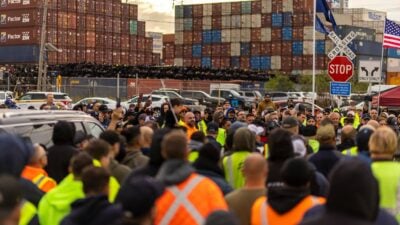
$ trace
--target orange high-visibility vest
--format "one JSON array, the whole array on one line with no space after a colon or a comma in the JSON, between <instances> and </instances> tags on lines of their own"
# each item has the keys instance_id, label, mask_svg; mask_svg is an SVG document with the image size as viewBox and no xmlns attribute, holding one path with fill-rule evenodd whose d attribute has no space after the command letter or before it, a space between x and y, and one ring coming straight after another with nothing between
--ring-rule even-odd
<instances>
[{"instance_id":1,"label":"orange high-visibility vest","mask_svg":"<svg viewBox=\"0 0 400 225\"><path fill-rule=\"evenodd\" d=\"M31 181L41 190L46 193L52 189L57 186L57 185L56 181L51 178L47 175L46 171L40 168L33 167L29 166L25 166L25 167L21 175L24 178Z\"/></svg>"},{"instance_id":2,"label":"orange high-visibility vest","mask_svg":"<svg viewBox=\"0 0 400 225\"><path fill-rule=\"evenodd\" d=\"M181 225L185 224L196 225L202 225L209 214L216 210L227 210L228 208L222 193L215 183L209 179L194 173L187 179L179 184L168 187L162 196L156 202L156 209L155 225Z\"/></svg>"},{"instance_id":3,"label":"orange high-visibility vest","mask_svg":"<svg viewBox=\"0 0 400 225\"><path fill-rule=\"evenodd\" d=\"M281 215L274 211L275 210L268 205L266 197L261 197L256 200L252 207L251 220L251 225L297 225L302 219L305 213L311 208L317 205L326 203L324 198L312 196L310 195L306 197L292 209L284 214Z\"/></svg>"}]
</instances>

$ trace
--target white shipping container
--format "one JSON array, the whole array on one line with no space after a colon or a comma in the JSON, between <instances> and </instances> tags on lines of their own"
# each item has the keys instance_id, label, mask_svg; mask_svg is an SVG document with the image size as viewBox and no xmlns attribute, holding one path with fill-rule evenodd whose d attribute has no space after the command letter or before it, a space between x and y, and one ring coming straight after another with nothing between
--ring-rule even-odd
<instances>
[{"instance_id":1,"label":"white shipping container","mask_svg":"<svg viewBox=\"0 0 400 225\"><path fill-rule=\"evenodd\" d=\"M251 19L252 19L251 15L241 15L241 27L244 28L251 28Z\"/></svg>"},{"instance_id":2,"label":"white shipping container","mask_svg":"<svg viewBox=\"0 0 400 225\"><path fill-rule=\"evenodd\" d=\"M313 53L313 41L303 41L303 55L312 55Z\"/></svg>"},{"instance_id":3,"label":"white shipping container","mask_svg":"<svg viewBox=\"0 0 400 225\"><path fill-rule=\"evenodd\" d=\"M231 16L222 16L222 29L227 29L231 28L231 20L232 20Z\"/></svg>"},{"instance_id":4,"label":"white shipping container","mask_svg":"<svg viewBox=\"0 0 400 225\"><path fill-rule=\"evenodd\" d=\"M270 42L271 40L271 28L261 28L261 41L264 42Z\"/></svg>"},{"instance_id":5,"label":"white shipping container","mask_svg":"<svg viewBox=\"0 0 400 225\"><path fill-rule=\"evenodd\" d=\"M232 15L231 20L231 27L234 28L240 28L241 26L241 16L239 15Z\"/></svg>"},{"instance_id":6,"label":"white shipping container","mask_svg":"<svg viewBox=\"0 0 400 225\"><path fill-rule=\"evenodd\" d=\"M239 29L231 29L231 42L240 42L241 40L241 30Z\"/></svg>"},{"instance_id":7,"label":"white shipping container","mask_svg":"<svg viewBox=\"0 0 400 225\"><path fill-rule=\"evenodd\" d=\"M203 30L208 30L212 29L212 17L210 16L205 16L207 17L203 17L203 21L201 22L203 22L202 27L203 25Z\"/></svg>"},{"instance_id":8,"label":"white shipping container","mask_svg":"<svg viewBox=\"0 0 400 225\"><path fill-rule=\"evenodd\" d=\"M305 40L313 40L313 27L311 26L305 26L303 30L304 33L302 34L304 35L303 38ZM316 40L325 40L325 34L318 32L316 32Z\"/></svg>"},{"instance_id":9,"label":"white shipping container","mask_svg":"<svg viewBox=\"0 0 400 225\"><path fill-rule=\"evenodd\" d=\"M177 66L183 66L183 58L175 58L174 61L174 65Z\"/></svg>"},{"instance_id":10,"label":"white shipping container","mask_svg":"<svg viewBox=\"0 0 400 225\"><path fill-rule=\"evenodd\" d=\"M271 13L272 11L272 0L261 0L262 8L262 13Z\"/></svg>"},{"instance_id":11,"label":"white shipping container","mask_svg":"<svg viewBox=\"0 0 400 225\"><path fill-rule=\"evenodd\" d=\"M176 32L183 31L183 19L176 19L175 22L175 30Z\"/></svg>"},{"instance_id":12,"label":"white shipping container","mask_svg":"<svg viewBox=\"0 0 400 225\"><path fill-rule=\"evenodd\" d=\"M175 35L175 44L179 45L182 44L183 44L183 32L176 32Z\"/></svg>"},{"instance_id":13,"label":"white shipping container","mask_svg":"<svg viewBox=\"0 0 400 225\"><path fill-rule=\"evenodd\" d=\"M271 69L280 70L281 68L281 56L271 56Z\"/></svg>"},{"instance_id":14,"label":"white shipping container","mask_svg":"<svg viewBox=\"0 0 400 225\"><path fill-rule=\"evenodd\" d=\"M224 43L231 42L231 30L229 29L223 29L221 33L221 38L222 36L221 41Z\"/></svg>"},{"instance_id":15,"label":"white shipping container","mask_svg":"<svg viewBox=\"0 0 400 225\"><path fill-rule=\"evenodd\" d=\"M240 56L240 43L239 43L233 42L235 43L231 43L231 56Z\"/></svg>"},{"instance_id":16,"label":"white shipping container","mask_svg":"<svg viewBox=\"0 0 400 225\"><path fill-rule=\"evenodd\" d=\"M283 0L282 5L283 3L283 12L293 12L293 0Z\"/></svg>"},{"instance_id":17,"label":"white shipping container","mask_svg":"<svg viewBox=\"0 0 400 225\"><path fill-rule=\"evenodd\" d=\"M254 28L260 28L261 26L261 14L253 14L251 17L251 27Z\"/></svg>"},{"instance_id":18,"label":"white shipping container","mask_svg":"<svg viewBox=\"0 0 400 225\"><path fill-rule=\"evenodd\" d=\"M231 3L227 2L229 3L222 3L222 9L221 14L224 15L231 15Z\"/></svg>"},{"instance_id":19,"label":"white shipping container","mask_svg":"<svg viewBox=\"0 0 400 225\"><path fill-rule=\"evenodd\" d=\"M400 59L394 58L388 58L387 71L390 72L400 72Z\"/></svg>"},{"instance_id":20,"label":"white shipping container","mask_svg":"<svg viewBox=\"0 0 400 225\"><path fill-rule=\"evenodd\" d=\"M212 16L212 4L204 4L203 7L203 16Z\"/></svg>"},{"instance_id":21,"label":"white shipping container","mask_svg":"<svg viewBox=\"0 0 400 225\"><path fill-rule=\"evenodd\" d=\"M251 40L251 29L249 28L243 28L245 29L241 29L240 37L240 41L243 42L250 42Z\"/></svg>"},{"instance_id":22,"label":"white shipping container","mask_svg":"<svg viewBox=\"0 0 400 225\"><path fill-rule=\"evenodd\" d=\"M337 25L353 25L352 22L353 24L353 19L351 15L339 14L335 14L335 20Z\"/></svg>"},{"instance_id":23,"label":"white shipping container","mask_svg":"<svg viewBox=\"0 0 400 225\"><path fill-rule=\"evenodd\" d=\"M379 42L383 42L383 34L376 34L376 39L375 37L376 40L374 41Z\"/></svg>"},{"instance_id":24,"label":"white shipping container","mask_svg":"<svg viewBox=\"0 0 400 225\"><path fill-rule=\"evenodd\" d=\"M334 45L333 41L329 40L326 40L325 43L325 53L329 54L328 53L335 47L335 43Z\"/></svg>"}]
</instances>

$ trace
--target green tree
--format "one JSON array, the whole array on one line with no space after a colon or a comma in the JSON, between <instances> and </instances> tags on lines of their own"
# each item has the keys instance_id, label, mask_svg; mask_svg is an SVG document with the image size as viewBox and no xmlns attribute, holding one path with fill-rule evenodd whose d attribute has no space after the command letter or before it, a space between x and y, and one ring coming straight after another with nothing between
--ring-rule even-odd
<instances>
[{"instance_id":1,"label":"green tree","mask_svg":"<svg viewBox=\"0 0 400 225\"><path fill-rule=\"evenodd\" d=\"M275 77L266 82L265 87L266 91L292 91L296 88L294 88L294 83L290 80L289 76L280 74L279 73L275 75Z\"/></svg>"},{"instance_id":2,"label":"green tree","mask_svg":"<svg viewBox=\"0 0 400 225\"><path fill-rule=\"evenodd\" d=\"M325 92L329 92L329 84L330 80L329 76L323 74L319 74L315 76L316 92L318 93ZM301 91L311 92L312 90L312 75L301 75L300 78Z\"/></svg>"}]
</instances>

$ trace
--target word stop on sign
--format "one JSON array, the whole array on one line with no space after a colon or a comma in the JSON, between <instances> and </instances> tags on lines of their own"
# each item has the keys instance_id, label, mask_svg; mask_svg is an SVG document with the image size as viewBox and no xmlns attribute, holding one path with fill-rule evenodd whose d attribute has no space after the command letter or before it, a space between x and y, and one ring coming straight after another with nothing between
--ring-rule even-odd
<instances>
[{"instance_id":1,"label":"word stop on sign","mask_svg":"<svg viewBox=\"0 0 400 225\"><path fill-rule=\"evenodd\" d=\"M347 74L351 73L352 69L352 65L346 65L336 64L333 64L329 65L329 73L332 74Z\"/></svg>"}]
</instances>

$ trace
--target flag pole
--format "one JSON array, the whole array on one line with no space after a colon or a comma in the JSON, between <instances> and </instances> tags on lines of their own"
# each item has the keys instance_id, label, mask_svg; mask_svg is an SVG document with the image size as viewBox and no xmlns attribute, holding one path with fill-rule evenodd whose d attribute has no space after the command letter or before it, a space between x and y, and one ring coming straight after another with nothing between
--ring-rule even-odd
<instances>
[{"instance_id":1,"label":"flag pole","mask_svg":"<svg viewBox=\"0 0 400 225\"><path fill-rule=\"evenodd\" d=\"M316 0L313 0L313 49L313 56L312 81L312 103L312 114L314 117L315 103L315 99L316 95L315 90L315 86L316 80L315 82L316 76L316 70L316 47L316 9L317 5L316 4Z\"/></svg>"},{"instance_id":2,"label":"flag pole","mask_svg":"<svg viewBox=\"0 0 400 225\"><path fill-rule=\"evenodd\" d=\"M378 94L378 104L377 109L379 113L380 105L381 88L381 84L383 75L383 62L384 46L384 41L383 39L382 41L381 58L380 66L381 70L380 79L379 78ZM384 26L383 35L384 36L386 24L386 16L385 18L385 22ZM384 39L384 37L382 38Z\"/></svg>"}]
</instances>

